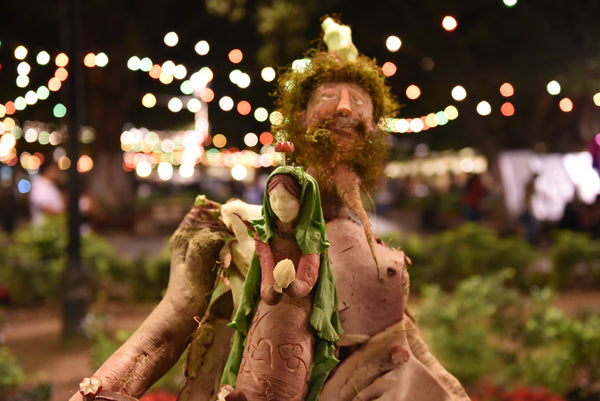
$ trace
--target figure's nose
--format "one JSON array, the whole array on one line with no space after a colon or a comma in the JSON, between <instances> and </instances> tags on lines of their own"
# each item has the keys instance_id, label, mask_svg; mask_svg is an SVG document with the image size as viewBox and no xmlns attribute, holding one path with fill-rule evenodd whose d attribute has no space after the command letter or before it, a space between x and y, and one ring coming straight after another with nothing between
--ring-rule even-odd
<instances>
[{"instance_id":1,"label":"figure's nose","mask_svg":"<svg viewBox=\"0 0 600 401\"><path fill-rule=\"evenodd\" d=\"M346 117L350 115L352 111L350 101L350 97L347 89L342 89L340 95L340 99L336 109L336 112L340 115Z\"/></svg>"}]
</instances>

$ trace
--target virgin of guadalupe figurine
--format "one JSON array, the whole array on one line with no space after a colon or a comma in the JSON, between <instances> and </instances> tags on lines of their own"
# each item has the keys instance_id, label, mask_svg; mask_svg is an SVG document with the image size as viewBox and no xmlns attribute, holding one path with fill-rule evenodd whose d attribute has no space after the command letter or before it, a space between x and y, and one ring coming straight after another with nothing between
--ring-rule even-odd
<instances>
[{"instance_id":1,"label":"virgin of guadalupe figurine","mask_svg":"<svg viewBox=\"0 0 600 401\"><path fill-rule=\"evenodd\" d=\"M240 304L231 324L235 331L232 348L221 381L222 389L218 399L233 400L317 400L319 392L326 378L338 361L334 355L335 345L342 331L339 320L336 289L330 265L325 228L317 182L299 167L282 166L274 170L267 181L261 218L248 221L249 232L255 237L256 251L244 283Z\"/></svg>"}]
</instances>

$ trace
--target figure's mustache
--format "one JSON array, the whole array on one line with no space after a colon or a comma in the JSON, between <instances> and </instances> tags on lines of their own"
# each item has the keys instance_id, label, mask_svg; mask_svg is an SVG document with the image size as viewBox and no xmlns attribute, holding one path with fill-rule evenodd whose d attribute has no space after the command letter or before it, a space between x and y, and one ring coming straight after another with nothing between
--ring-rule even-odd
<instances>
[{"instance_id":1,"label":"figure's mustache","mask_svg":"<svg viewBox=\"0 0 600 401\"><path fill-rule=\"evenodd\" d=\"M350 117L338 116L331 121L332 126L336 128L342 128L344 129L360 127L361 121Z\"/></svg>"},{"instance_id":2,"label":"figure's mustache","mask_svg":"<svg viewBox=\"0 0 600 401\"><path fill-rule=\"evenodd\" d=\"M322 120L319 124L317 124L315 130L324 129L328 131L338 132L343 131L354 131L355 134L359 134L364 137L368 136L369 132L367 125L364 121L350 117L338 116L336 117Z\"/></svg>"}]
</instances>

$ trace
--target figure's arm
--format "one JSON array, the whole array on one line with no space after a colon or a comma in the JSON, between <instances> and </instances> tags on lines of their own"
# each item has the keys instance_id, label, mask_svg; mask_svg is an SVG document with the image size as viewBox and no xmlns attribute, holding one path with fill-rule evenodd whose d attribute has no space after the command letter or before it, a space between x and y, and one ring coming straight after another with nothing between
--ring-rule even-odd
<instances>
[{"instance_id":1,"label":"figure's arm","mask_svg":"<svg viewBox=\"0 0 600 401\"><path fill-rule=\"evenodd\" d=\"M282 294L274 289L273 285L275 282L273 274L275 264L273 254L270 245L265 243L258 239L255 241L256 245L256 252L260 261L261 271L261 299L269 305L277 304L281 300Z\"/></svg>"},{"instance_id":2,"label":"figure's arm","mask_svg":"<svg viewBox=\"0 0 600 401\"><path fill-rule=\"evenodd\" d=\"M171 258L171 268L168 287L165 295L159 304L132 336L95 372L94 376L101 380L103 389L139 397L172 367L186 347L191 336L197 326L194 316L203 316L207 306L209 295L214 287L218 270L215 266L228 234L213 216L201 216L202 212L218 212L218 205L209 203L201 208L194 207L171 238L170 242ZM70 401L82 400L81 394L76 393Z\"/></svg>"},{"instance_id":3,"label":"figure's arm","mask_svg":"<svg viewBox=\"0 0 600 401\"><path fill-rule=\"evenodd\" d=\"M317 280L320 266L320 254L315 253L313 254L303 254L300 259L295 279L288 287L285 291L287 294L294 298L301 298L307 296L313 288Z\"/></svg>"}]
</instances>

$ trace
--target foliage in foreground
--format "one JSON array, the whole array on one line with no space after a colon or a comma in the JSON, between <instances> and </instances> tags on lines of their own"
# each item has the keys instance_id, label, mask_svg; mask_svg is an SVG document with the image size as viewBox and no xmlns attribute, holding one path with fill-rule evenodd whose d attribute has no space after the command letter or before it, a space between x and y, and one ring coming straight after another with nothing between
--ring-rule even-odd
<instances>
[{"instance_id":1,"label":"foliage in foreground","mask_svg":"<svg viewBox=\"0 0 600 401\"><path fill-rule=\"evenodd\" d=\"M18 358L11 353L8 347L4 345L0 345L0 400L9 401L46 401L50 398L51 390L51 386L47 384L41 384L28 388L21 388L28 378L24 371L21 363ZM3 324L0 321L0 326Z\"/></svg>"},{"instance_id":2,"label":"foliage in foreground","mask_svg":"<svg viewBox=\"0 0 600 401\"><path fill-rule=\"evenodd\" d=\"M446 367L468 386L474 386L486 379L505 388L520 385L545 387L556 394L564 394L572 390L598 391L593 384L600 382L600 361L597 357L600 353L600 314L586 314L573 319L551 304L553 300L553 292L547 288L526 294L506 285L514 276L513 270L505 269L486 276L473 276L459 283L453 293L443 292L439 286L427 286L423 288L419 324L427 341Z\"/></svg>"}]
</instances>

